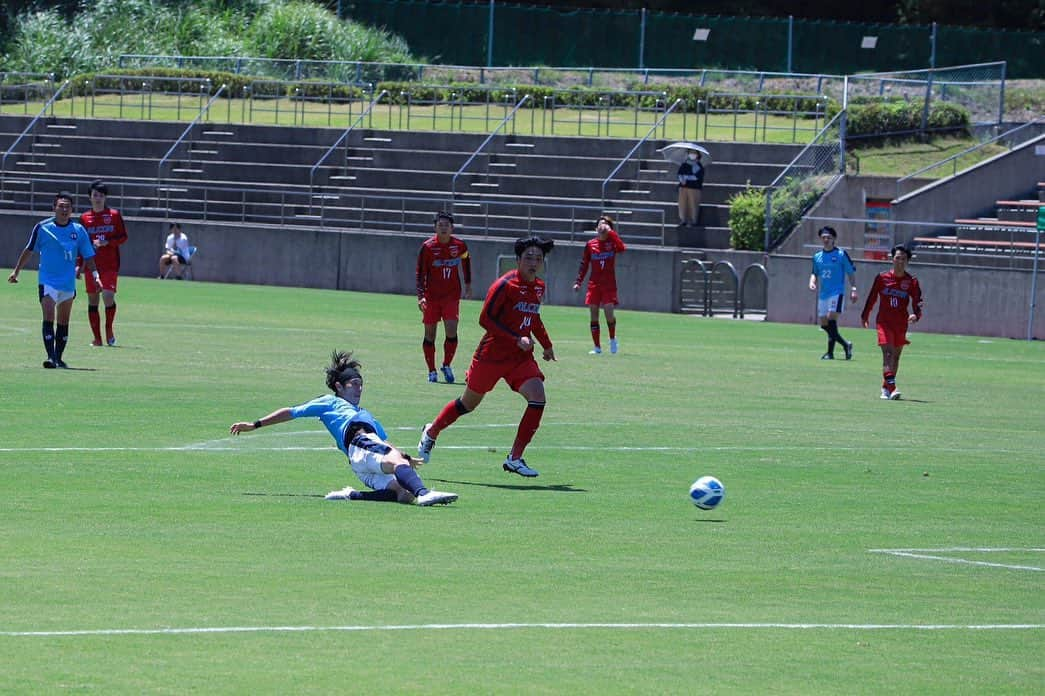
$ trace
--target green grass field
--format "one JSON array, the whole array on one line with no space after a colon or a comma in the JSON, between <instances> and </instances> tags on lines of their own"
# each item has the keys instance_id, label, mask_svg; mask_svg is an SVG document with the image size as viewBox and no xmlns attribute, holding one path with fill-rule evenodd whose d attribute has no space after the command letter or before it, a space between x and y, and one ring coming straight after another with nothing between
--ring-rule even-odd
<instances>
[{"instance_id":1,"label":"green grass field","mask_svg":"<svg viewBox=\"0 0 1045 696\"><path fill-rule=\"evenodd\" d=\"M1029 694L1045 685L1045 537L1042 527L1045 357L1041 344L914 333L898 376L906 401L879 400L880 357L870 330L843 331L857 345L854 361L820 362L824 334L816 328L620 311L621 354L589 357L586 309L550 306L543 312L560 360L545 366L549 401L543 425L526 455L541 477L523 480L500 471L524 403L503 386L443 435L423 475L431 486L461 494L456 504L437 508L323 501L325 492L358 482L318 421L299 420L231 439L227 426L323 394L323 367L332 348L356 349L367 381L363 401L406 449L461 385L426 384L418 312L411 297L123 278L119 287L118 348L90 349L84 298L77 299L67 360L76 370L43 370L34 273L3 286L0 381L0 693L454 693ZM727 499L716 511L700 512L686 500L690 481L710 472L726 483ZM479 334L475 301L463 303L458 373L461 378Z\"/></svg>"}]
</instances>

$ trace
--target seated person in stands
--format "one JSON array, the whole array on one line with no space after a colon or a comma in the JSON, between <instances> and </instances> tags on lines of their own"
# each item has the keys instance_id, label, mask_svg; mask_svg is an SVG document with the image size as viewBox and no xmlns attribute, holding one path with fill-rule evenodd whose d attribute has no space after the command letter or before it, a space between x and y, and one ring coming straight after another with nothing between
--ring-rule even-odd
<instances>
[{"instance_id":1,"label":"seated person in stands","mask_svg":"<svg viewBox=\"0 0 1045 696\"><path fill-rule=\"evenodd\" d=\"M165 250L159 260L159 278L164 279L172 267L176 278L183 279L183 267L189 264L191 255L189 241L187 237L182 231L178 222L170 222L170 232L166 239Z\"/></svg>"}]
</instances>

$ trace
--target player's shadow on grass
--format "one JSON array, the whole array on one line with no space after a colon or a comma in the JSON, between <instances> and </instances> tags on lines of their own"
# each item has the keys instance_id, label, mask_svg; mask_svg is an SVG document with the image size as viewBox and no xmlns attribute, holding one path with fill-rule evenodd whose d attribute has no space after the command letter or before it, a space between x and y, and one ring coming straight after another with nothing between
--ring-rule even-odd
<instances>
[{"instance_id":1,"label":"player's shadow on grass","mask_svg":"<svg viewBox=\"0 0 1045 696\"><path fill-rule=\"evenodd\" d=\"M576 493L581 493L588 492L587 489L580 488L576 488L568 484L547 485L533 484L505 484L483 483L477 482L426 477L426 481L436 481L447 484L501 489L508 490L539 490L555 492Z\"/></svg>"},{"instance_id":2,"label":"player's shadow on grass","mask_svg":"<svg viewBox=\"0 0 1045 696\"><path fill-rule=\"evenodd\" d=\"M725 519L719 518L710 519L706 518L697 518L692 521L699 524L708 523L725 523L726 521Z\"/></svg>"},{"instance_id":3,"label":"player's shadow on grass","mask_svg":"<svg viewBox=\"0 0 1045 696\"><path fill-rule=\"evenodd\" d=\"M97 368L68 366L64 368L59 368L54 370L55 372L66 371L83 371L92 372L97 371Z\"/></svg>"}]
</instances>

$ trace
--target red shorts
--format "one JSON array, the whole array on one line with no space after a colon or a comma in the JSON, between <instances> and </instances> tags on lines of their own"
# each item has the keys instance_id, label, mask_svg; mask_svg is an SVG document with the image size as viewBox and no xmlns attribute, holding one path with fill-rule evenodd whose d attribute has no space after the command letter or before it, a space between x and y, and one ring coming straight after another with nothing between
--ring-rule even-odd
<instances>
[{"instance_id":1,"label":"red shorts","mask_svg":"<svg viewBox=\"0 0 1045 696\"><path fill-rule=\"evenodd\" d=\"M904 346L910 343L906 338L907 324L891 323L883 323L879 322L876 324L878 340L878 345Z\"/></svg>"},{"instance_id":2,"label":"red shorts","mask_svg":"<svg viewBox=\"0 0 1045 696\"><path fill-rule=\"evenodd\" d=\"M101 290L106 290L115 293L117 289L118 272L110 270L102 270L98 272L101 280L101 288L94 282L93 275L88 271L84 270L85 287L88 294L93 294L101 292Z\"/></svg>"},{"instance_id":3,"label":"red shorts","mask_svg":"<svg viewBox=\"0 0 1045 696\"><path fill-rule=\"evenodd\" d=\"M427 325L436 324L442 320L458 321L459 317L459 312L460 298L447 297L449 298L426 298L426 304L423 313L422 323Z\"/></svg>"},{"instance_id":4,"label":"red shorts","mask_svg":"<svg viewBox=\"0 0 1045 696\"><path fill-rule=\"evenodd\" d=\"M589 306L600 306L611 305L616 306L618 303L617 288L605 289L589 285L586 293L585 304Z\"/></svg>"},{"instance_id":5,"label":"red shorts","mask_svg":"<svg viewBox=\"0 0 1045 696\"><path fill-rule=\"evenodd\" d=\"M497 361L482 361L474 358L466 374L466 385L471 391L482 394L492 391L500 379L504 379L513 391L518 391L524 383L533 378L544 380L544 376L537 364L532 352L524 353L519 360Z\"/></svg>"}]
</instances>

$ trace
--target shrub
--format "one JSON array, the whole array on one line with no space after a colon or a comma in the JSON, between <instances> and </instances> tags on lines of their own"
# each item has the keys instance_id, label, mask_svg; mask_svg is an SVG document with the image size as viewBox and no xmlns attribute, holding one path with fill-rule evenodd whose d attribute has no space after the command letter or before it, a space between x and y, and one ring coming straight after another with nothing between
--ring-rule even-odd
<instances>
[{"instance_id":1,"label":"shrub","mask_svg":"<svg viewBox=\"0 0 1045 696\"><path fill-rule=\"evenodd\" d=\"M730 242L733 248L739 250L763 250L765 233L765 214L766 196L763 189L749 186L745 190L736 194L730 198L729 226L731 231Z\"/></svg>"}]
</instances>

